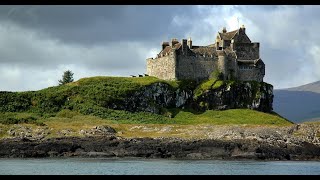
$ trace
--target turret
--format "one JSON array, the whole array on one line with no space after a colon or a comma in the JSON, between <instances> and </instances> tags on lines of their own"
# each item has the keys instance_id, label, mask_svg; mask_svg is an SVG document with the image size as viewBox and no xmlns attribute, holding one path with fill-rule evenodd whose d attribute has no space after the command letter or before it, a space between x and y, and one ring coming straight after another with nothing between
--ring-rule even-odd
<instances>
[{"instance_id":1,"label":"turret","mask_svg":"<svg viewBox=\"0 0 320 180\"><path fill-rule=\"evenodd\" d=\"M223 79L225 80L228 75L227 76L226 66L227 62L225 61L227 60L225 51L223 50L219 50L217 51L218 59L218 69L223 75Z\"/></svg>"}]
</instances>

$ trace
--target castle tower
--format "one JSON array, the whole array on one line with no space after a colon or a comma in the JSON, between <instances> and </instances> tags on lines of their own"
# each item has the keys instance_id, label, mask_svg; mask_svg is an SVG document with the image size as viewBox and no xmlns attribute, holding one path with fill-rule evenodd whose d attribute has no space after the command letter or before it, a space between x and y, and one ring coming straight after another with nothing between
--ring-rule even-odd
<instances>
[{"instance_id":1,"label":"castle tower","mask_svg":"<svg viewBox=\"0 0 320 180\"><path fill-rule=\"evenodd\" d=\"M217 51L218 59L218 67L219 73L220 71L223 75L223 79L226 80L226 76L227 78L228 76L226 69L227 61L226 63L227 59L226 54L224 50L219 50Z\"/></svg>"}]
</instances>

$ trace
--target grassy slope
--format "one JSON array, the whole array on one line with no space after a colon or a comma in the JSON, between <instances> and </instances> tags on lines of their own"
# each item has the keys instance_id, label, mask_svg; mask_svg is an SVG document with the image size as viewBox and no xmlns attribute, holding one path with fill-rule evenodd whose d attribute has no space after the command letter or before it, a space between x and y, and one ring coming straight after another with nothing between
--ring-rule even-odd
<instances>
[{"instance_id":1,"label":"grassy slope","mask_svg":"<svg viewBox=\"0 0 320 180\"><path fill-rule=\"evenodd\" d=\"M281 127L293 124L276 115L268 114L256 111L245 109L232 109L234 110L218 111L207 111L201 114L195 114L191 112L175 110L176 116L173 118L161 121L145 121L113 120L103 119L99 117L82 115L76 112L67 111L63 111L59 113L54 117L47 118L42 121L45 126L40 127L42 128L47 127L50 131L49 137L58 137L60 132L63 130L68 130L72 132L69 136L81 136L79 133L81 129L88 130L96 126L103 125L107 125L113 127L119 132L118 135L125 137L171 137L194 138L199 138L205 135L207 131L210 131L210 127L225 126L233 126L235 125L247 127L265 126L272 127ZM0 137L7 137L6 132L15 126L11 124L7 125L0 124L1 131L0 133ZM34 124L21 124L35 129L40 126ZM27 116L25 112L23 116ZM165 130L169 128L169 132ZM209 129L204 129L209 127Z\"/></svg>"},{"instance_id":2,"label":"grassy slope","mask_svg":"<svg viewBox=\"0 0 320 180\"><path fill-rule=\"evenodd\" d=\"M178 109L170 109L169 111L173 114L174 118L169 118L164 116L141 112L137 113L132 113L121 111L109 110L100 106L107 101L120 98L132 91L137 90L142 87L157 82L166 82L174 88L188 84L183 82L171 81L165 81L152 77L127 78L125 77L93 77L89 78L83 78L78 81L61 86L47 88L36 92L23 92L17 94L27 94L31 95L32 105L31 109L20 112L6 112L0 113L0 136L3 136L8 129L13 126L12 123L25 123L29 126L35 127L43 124L53 131L50 136L54 136L60 130L68 128L75 132L98 125L110 125L121 131L127 131L134 126L141 124L151 126L156 128L166 125L173 125L177 128L188 127L192 127L197 124L220 125L274 125L279 126L288 125L292 124L279 116L246 109L235 109L223 111L207 111L202 113ZM214 88L222 84L218 81L215 83L209 81L202 84L198 90L202 92L207 89ZM65 105L58 107L60 102L63 102L66 97L70 98L68 106L73 106L79 112L75 112L67 110L61 110ZM80 114L81 110L86 109L96 108L97 113L86 113ZM13 107L21 101L26 102L22 99L14 103ZM52 112L52 107L57 108ZM49 104L54 101L56 104Z\"/></svg>"}]
</instances>

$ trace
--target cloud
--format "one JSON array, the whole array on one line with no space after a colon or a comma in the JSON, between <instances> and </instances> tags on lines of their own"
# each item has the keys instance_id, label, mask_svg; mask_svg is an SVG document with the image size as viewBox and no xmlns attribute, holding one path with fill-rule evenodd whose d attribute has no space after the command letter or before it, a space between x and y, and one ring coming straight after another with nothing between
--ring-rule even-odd
<instances>
[{"instance_id":1,"label":"cloud","mask_svg":"<svg viewBox=\"0 0 320 180\"><path fill-rule=\"evenodd\" d=\"M64 70L71 69L74 73L76 77L81 77L99 75L107 75L128 76L131 74L141 74L145 72L145 59L156 50L152 47L145 47L143 43L139 42L115 42L92 46L90 47L79 45L64 43L56 39L47 38L45 34L31 29L22 28L21 26L8 22L1 22L0 27L0 64L1 66L0 73L5 75L1 77L2 82L0 86L0 90L33 90L46 87L49 85L55 85L60 76Z\"/></svg>"},{"instance_id":2,"label":"cloud","mask_svg":"<svg viewBox=\"0 0 320 180\"><path fill-rule=\"evenodd\" d=\"M225 26L228 31L234 30L242 24L246 25L246 31L251 40L255 42L260 42L260 54L266 65L266 75L264 80L274 85L275 89L296 86L315 81L320 79L319 67L320 37L317 32L320 27L318 20L320 16L320 6L217 6L0 6L0 82L0 90L18 91L25 90L35 90L58 84L64 70L71 69L74 73L75 79L88 76L105 75L127 76L133 74L141 74L145 72L145 58L154 57L161 50L160 43L175 38L181 39L191 37L194 45L206 45L214 43L216 33Z\"/></svg>"},{"instance_id":3,"label":"cloud","mask_svg":"<svg viewBox=\"0 0 320 180\"><path fill-rule=\"evenodd\" d=\"M192 6L125 6L121 5L115 6L106 5L90 6L71 5L65 6L60 5L56 6L0 6L0 20L9 20L22 26L23 27L36 29L45 32L51 36L67 43L73 43L87 45L110 42L129 41L138 41L151 42L167 34L170 28L168 25L174 15L178 13L188 13L192 8Z\"/></svg>"}]
</instances>

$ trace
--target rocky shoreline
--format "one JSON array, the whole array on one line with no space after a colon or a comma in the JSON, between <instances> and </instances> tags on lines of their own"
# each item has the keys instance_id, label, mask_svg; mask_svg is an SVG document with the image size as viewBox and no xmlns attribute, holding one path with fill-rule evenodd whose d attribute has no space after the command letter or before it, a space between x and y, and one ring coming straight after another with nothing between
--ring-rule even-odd
<instances>
[{"instance_id":1,"label":"rocky shoreline","mask_svg":"<svg viewBox=\"0 0 320 180\"><path fill-rule=\"evenodd\" d=\"M190 138L168 137L164 137L160 134L160 137L124 137L122 132L118 132L110 126L98 126L88 130L81 130L78 136L71 136L66 133L59 132L59 137L50 137L46 135L45 130L39 129L32 129L19 125L7 131L11 136L7 138L0 139L0 158L16 158L39 157L132 157L155 158L188 159L231 159L280 160L320 160L320 141L319 143L320 124L294 124L290 126L278 127L274 127L230 126L209 126L205 125L193 126L191 130L187 128L183 129L183 133L192 134L196 132L203 138L198 138L194 135ZM157 128L153 129L147 126L148 125L129 128L134 132L153 131L156 133L167 133L173 131L180 132L173 127L165 126L161 129ZM163 132L163 128L168 131Z\"/></svg>"},{"instance_id":2,"label":"rocky shoreline","mask_svg":"<svg viewBox=\"0 0 320 180\"><path fill-rule=\"evenodd\" d=\"M265 141L249 140L214 140L210 139L198 140L186 140L174 138L135 138L129 139L111 136L107 137L92 137L78 138L74 137L54 138L38 141L40 140L16 139L8 139L0 141L0 158L52 157L133 157L156 158L191 159L245 159L268 160L320 160L320 146L316 145L312 143L304 142L298 145L279 142L275 142L271 144Z\"/></svg>"}]
</instances>

